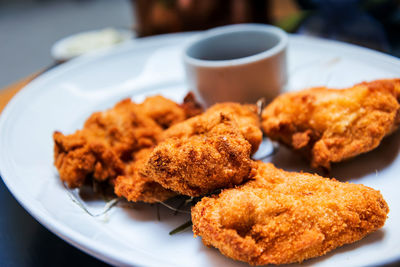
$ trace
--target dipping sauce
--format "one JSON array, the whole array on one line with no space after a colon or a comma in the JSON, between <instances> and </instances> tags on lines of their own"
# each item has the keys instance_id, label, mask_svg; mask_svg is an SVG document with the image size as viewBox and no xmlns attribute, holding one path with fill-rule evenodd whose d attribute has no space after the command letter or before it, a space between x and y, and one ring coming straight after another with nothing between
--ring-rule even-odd
<instances>
[{"instance_id":1,"label":"dipping sauce","mask_svg":"<svg viewBox=\"0 0 400 267\"><path fill-rule=\"evenodd\" d=\"M225 33L217 36L213 36L204 40L202 40L189 49L187 52L191 57L202 60L218 61L221 60L229 60L247 57L261 53L270 49L277 45L280 41L279 37L271 34L269 35L261 35L256 31L240 32L240 38L238 38L238 33Z\"/></svg>"},{"instance_id":2,"label":"dipping sauce","mask_svg":"<svg viewBox=\"0 0 400 267\"><path fill-rule=\"evenodd\" d=\"M184 49L183 58L188 86L194 93L199 102L206 107L222 102L256 103L260 98L264 98L268 103L279 94L286 84L287 80L286 53L288 42L288 35L279 28L270 25L260 24L234 24L205 31L189 42Z\"/></svg>"},{"instance_id":3,"label":"dipping sauce","mask_svg":"<svg viewBox=\"0 0 400 267\"><path fill-rule=\"evenodd\" d=\"M57 42L54 46L52 52L53 57L57 60L67 60L83 54L101 49L108 48L125 41L131 38L132 34L128 31L122 31L111 28L105 28L105 29L80 33L71 36L63 39Z\"/></svg>"}]
</instances>

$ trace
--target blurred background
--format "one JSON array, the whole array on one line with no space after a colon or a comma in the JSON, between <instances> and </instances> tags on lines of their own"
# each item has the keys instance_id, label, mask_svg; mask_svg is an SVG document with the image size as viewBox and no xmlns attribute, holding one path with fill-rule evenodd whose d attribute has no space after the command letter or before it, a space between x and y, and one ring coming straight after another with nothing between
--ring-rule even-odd
<instances>
[{"instance_id":1,"label":"blurred background","mask_svg":"<svg viewBox=\"0 0 400 267\"><path fill-rule=\"evenodd\" d=\"M186 31L202 30L226 24L252 22L274 24L289 32L343 41L367 47L400 57L400 0L213 0L0 0L0 88L4 88L8 85L31 74L40 72L54 65L55 61L50 52L53 45L57 40L76 33L107 28L124 29L132 32L136 38L158 34ZM26 213L26 211L19 206L0 180L0 266L41 266L102 265L102 263L79 251L49 232Z\"/></svg>"},{"instance_id":2,"label":"blurred background","mask_svg":"<svg viewBox=\"0 0 400 267\"><path fill-rule=\"evenodd\" d=\"M52 65L53 61L50 50L54 42L69 35L84 31L101 29L107 27L132 30L138 37L164 33L199 30L227 24L249 22L267 23L277 25L289 32L316 36L353 43L382 51L400 57L400 0L233 0L78 0L0 0L0 89L21 78Z\"/></svg>"}]
</instances>

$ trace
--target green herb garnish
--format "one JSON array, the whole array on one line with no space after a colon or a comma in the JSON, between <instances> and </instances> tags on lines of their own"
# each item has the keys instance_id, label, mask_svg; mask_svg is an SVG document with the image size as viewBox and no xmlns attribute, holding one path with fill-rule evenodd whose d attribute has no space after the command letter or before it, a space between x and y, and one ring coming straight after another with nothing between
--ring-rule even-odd
<instances>
[{"instance_id":1,"label":"green herb garnish","mask_svg":"<svg viewBox=\"0 0 400 267\"><path fill-rule=\"evenodd\" d=\"M192 226L192 222L191 220L179 226L170 232L169 231L169 235L173 235L175 234L183 231L189 227Z\"/></svg>"}]
</instances>

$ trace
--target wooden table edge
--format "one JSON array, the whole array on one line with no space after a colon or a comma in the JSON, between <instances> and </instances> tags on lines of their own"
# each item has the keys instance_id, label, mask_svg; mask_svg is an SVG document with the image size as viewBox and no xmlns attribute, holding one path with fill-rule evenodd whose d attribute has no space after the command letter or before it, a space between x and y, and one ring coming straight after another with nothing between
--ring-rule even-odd
<instances>
[{"instance_id":1,"label":"wooden table edge","mask_svg":"<svg viewBox=\"0 0 400 267\"><path fill-rule=\"evenodd\" d=\"M0 113L1 113L7 104L12 98L16 94L30 82L35 78L43 72L39 71L24 78L2 89L0 89Z\"/></svg>"}]
</instances>

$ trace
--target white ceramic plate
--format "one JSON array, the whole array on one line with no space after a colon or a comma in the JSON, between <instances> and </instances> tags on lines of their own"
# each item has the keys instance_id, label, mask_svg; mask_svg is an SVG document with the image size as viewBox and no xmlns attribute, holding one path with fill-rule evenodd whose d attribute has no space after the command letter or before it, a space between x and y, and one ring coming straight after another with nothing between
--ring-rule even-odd
<instances>
[{"instance_id":1,"label":"white ceramic plate","mask_svg":"<svg viewBox=\"0 0 400 267\"><path fill-rule=\"evenodd\" d=\"M168 209L161 208L161 221L157 221L154 205L137 204L134 209L117 206L104 218L92 218L72 201L60 182L53 164L53 149L52 134L56 129L69 134L81 127L84 121L92 112L113 106L119 100L128 96L139 102L149 95L161 94L179 102L187 90L185 85L181 57L182 47L194 34L177 34L137 40L100 54L81 57L49 71L31 83L10 102L0 118L0 170L4 181L17 200L43 225L68 242L94 256L112 264L122 265L171 266L247 266L243 263L236 262L221 255L217 250L203 246L200 238L194 239L190 230L170 237L167 232L189 219L187 215L173 216ZM322 257L304 262L301 266L356 266L381 264L400 259L400 200L399 187L400 159L397 155L400 147L400 134L396 133L385 140L377 150L333 167L333 175L341 180L364 184L380 190L391 208L386 225L380 230L353 244L344 246ZM290 78L288 90L295 90L309 86L324 85L335 87L350 86L361 81L381 78L400 77L400 61L395 58L365 49L340 43L291 35L288 55ZM277 166L290 170L309 170L306 163L298 156L282 148L272 160ZM101 201L86 203L91 210L98 211Z\"/></svg>"}]
</instances>

